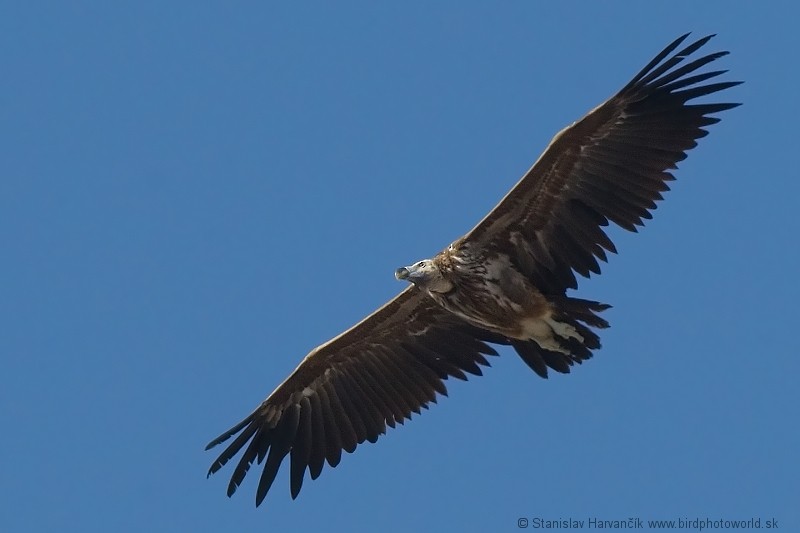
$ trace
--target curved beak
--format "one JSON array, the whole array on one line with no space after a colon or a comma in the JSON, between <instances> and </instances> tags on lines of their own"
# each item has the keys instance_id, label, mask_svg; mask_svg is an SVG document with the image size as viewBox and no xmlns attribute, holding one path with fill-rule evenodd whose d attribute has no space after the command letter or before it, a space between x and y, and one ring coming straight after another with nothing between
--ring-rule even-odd
<instances>
[{"instance_id":1,"label":"curved beak","mask_svg":"<svg viewBox=\"0 0 800 533\"><path fill-rule=\"evenodd\" d=\"M409 276L411 274L410 270L406 267L399 267L395 272L395 276L397 280L406 280Z\"/></svg>"}]
</instances>

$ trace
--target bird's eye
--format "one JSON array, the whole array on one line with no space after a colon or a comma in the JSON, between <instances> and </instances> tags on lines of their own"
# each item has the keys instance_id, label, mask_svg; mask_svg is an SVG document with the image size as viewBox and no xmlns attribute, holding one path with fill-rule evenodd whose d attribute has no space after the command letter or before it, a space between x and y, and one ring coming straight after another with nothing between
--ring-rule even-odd
<instances>
[{"instance_id":1,"label":"bird's eye","mask_svg":"<svg viewBox=\"0 0 800 533\"><path fill-rule=\"evenodd\" d=\"M422 261L417 264L418 267L422 267L426 264L424 263L426 262Z\"/></svg>"}]
</instances>

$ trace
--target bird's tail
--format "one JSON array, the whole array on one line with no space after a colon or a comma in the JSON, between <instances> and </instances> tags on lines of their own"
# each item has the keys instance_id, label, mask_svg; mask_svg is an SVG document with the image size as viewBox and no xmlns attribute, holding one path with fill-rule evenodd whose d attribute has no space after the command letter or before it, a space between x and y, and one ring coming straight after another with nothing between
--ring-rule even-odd
<instances>
[{"instance_id":1,"label":"bird's tail","mask_svg":"<svg viewBox=\"0 0 800 533\"><path fill-rule=\"evenodd\" d=\"M552 342L557 345L542 347L544 343L533 340L522 340L512 339L511 344L526 364L542 377L548 378L548 367L558 372L569 373L572 365L592 357L593 351L601 347L600 338L591 328L603 329L609 326L608 322L598 314L612 306L598 302L565 296L549 298L554 313L550 318L552 325Z\"/></svg>"}]
</instances>

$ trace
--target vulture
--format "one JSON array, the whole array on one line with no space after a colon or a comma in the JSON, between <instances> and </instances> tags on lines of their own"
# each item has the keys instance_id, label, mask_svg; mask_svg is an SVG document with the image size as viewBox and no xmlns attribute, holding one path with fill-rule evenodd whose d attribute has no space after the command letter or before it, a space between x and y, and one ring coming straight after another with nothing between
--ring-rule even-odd
<instances>
[{"instance_id":1,"label":"vulture","mask_svg":"<svg viewBox=\"0 0 800 533\"><path fill-rule=\"evenodd\" d=\"M589 278L616 248L603 229L611 222L634 233L651 215L673 177L671 171L719 119L713 115L741 104L696 100L730 88L742 82L711 80L728 71L703 68L729 53L696 54L714 35L684 45L689 33L669 44L615 95L557 134L531 168L491 212L470 231L435 256L397 269L394 276L409 283L398 295L356 325L308 353L295 370L246 418L208 444L206 450L233 439L211 465L208 475L214 474L240 453L226 492L232 496L254 463L262 465L255 499L259 506L270 489L282 463L288 455L291 498L299 495L306 472L315 480L326 464L337 467L343 451L351 453L364 441L375 443L388 427L394 427L448 393L444 382L451 377L466 381L468 374L480 376L489 356L498 355L492 345L510 345L536 374L546 379L549 371L568 373L601 347L597 331L609 325L600 315L609 305L568 295L566 291L577 288L576 274Z\"/></svg>"}]
</instances>

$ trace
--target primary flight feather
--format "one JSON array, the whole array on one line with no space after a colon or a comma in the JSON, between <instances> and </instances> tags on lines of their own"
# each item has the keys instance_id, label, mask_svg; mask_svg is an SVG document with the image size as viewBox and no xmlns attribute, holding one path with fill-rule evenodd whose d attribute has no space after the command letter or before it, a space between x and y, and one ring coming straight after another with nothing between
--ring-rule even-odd
<instances>
[{"instance_id":1,"label":"primary flight feather","mask_svg":"<svg viewBox=\"0 0 800 533\"><path fill-rule=\"evenodd\" d=\"M396 277L411 283L400 294L352 328L311 351L289 377L250 415L207 445L206 450L235 437L211 465L210 476L241 452L227 489L232 496L254 462L263 464L256 494L256 506L264 500L284 459L289 455L291 496L298 496L307 470L313 480L319 476L326 462L335 468L343 451L352 452L363 441L375 442L381 434L447 393L443 380L453 377L465 380L468 374L479 375L488 355L497 355L490 344L511 345L529 367L544 378L550 369L566 374L572 365L591 357L601 343L595 330L609 326L599 314L607 305L566 295L568 289L578 288L575 273L588 277L615 247L602 228L612 222L633 232L648 219L673 176L670 172L707 132L704 128L719 121L713 114L738 106L734 103L688 103L694 99L730 88L741 82L705 82L726 72L702 69L728 52L691 57L711 39L710 35L680 49L689 34L672 42L614 96L556 135L537 161L510 192L475 228L434 257L397 269Z\"/></svg>"}]
</instances>

